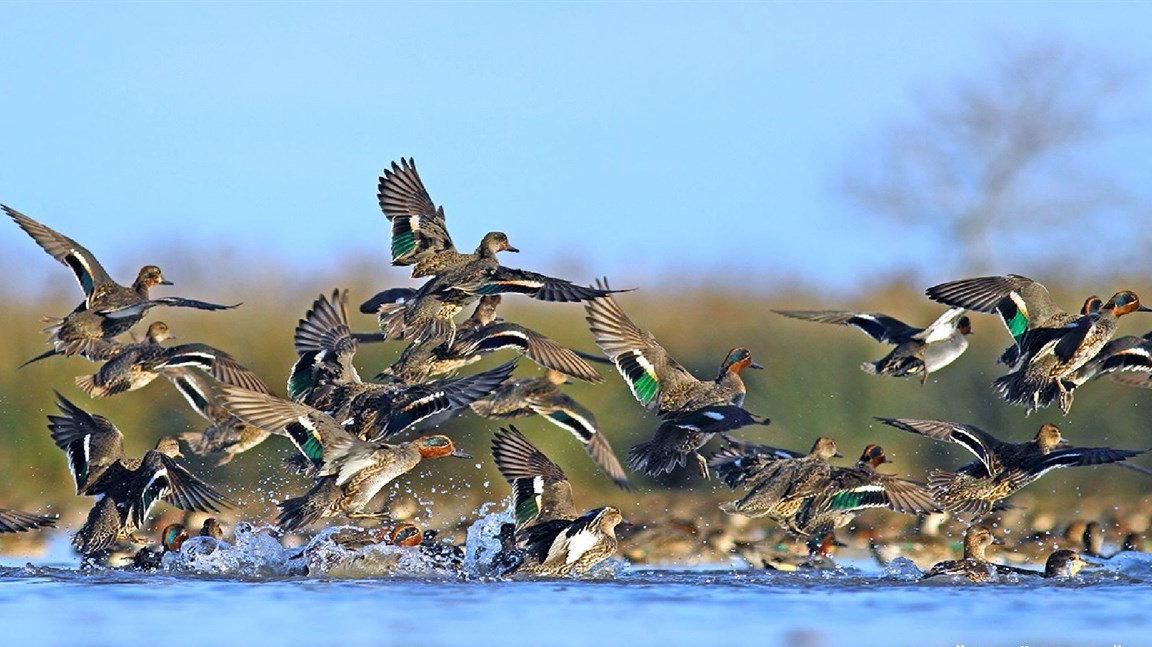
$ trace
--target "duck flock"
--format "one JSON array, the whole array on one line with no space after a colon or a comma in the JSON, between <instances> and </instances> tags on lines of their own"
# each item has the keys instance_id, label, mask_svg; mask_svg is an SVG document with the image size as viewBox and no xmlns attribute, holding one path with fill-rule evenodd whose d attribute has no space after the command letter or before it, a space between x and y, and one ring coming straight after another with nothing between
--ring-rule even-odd
<instances>
[{"instance_id":1,"label":"duck flock","mask_svg":"<svg viewBox=\"0 0 1152 647\"><path fill-rule=\"evenodd\" d=\"M157 306L219 311L238 307L150 293L169 283L158 266L145 265L129 287L116 283L87 248L6 205L3 211L51 256L71 270L83 292L83 302L61 319L47 319L50 349L28 362L76 355L101 364L93 374L75 377L75 387L90 398L117 397L165 377L210 424L204 430L162 439L141 457L125 456L121 429L56 391L57 413L48 416L48 432L66 458L79 496L94 497L94 505L71 544L92 565L143 542L156 502L213 515L234 504L202 475L182 463L182 446L223 464L275 434L295 447L283 465L312 479L310 488L279 500L276 525L286 533L339 525L326 537L347 548L379 543L421 550L449 568L459 567L463 551L410 524L396 522L372 503L387 485L425 461L465 456L446 435L415 435L462 412L499 420L538 415L573 434L599 469L620 488L630 489L628 473L591 411L560 390L568 380L603 381L592 363L613 364L638 403L660 419L650 438L628 450L626 465L650 477L684 469L715 477L740 493L720 509L735 519L769 519L805 549L801 565L820 565L838 543L834 534L863 510L878 508L925 518L949 514L966 524L962 559L940 561L924 576L957 575L979 582L1001 572L1073 577L1085 563L1078 551L1063 548L1048 555L1044 572L989 562L984 550L998 541L986 518L1012 508L1011 496L1054 468L1120 464L1146 450L1073 446L1055 425L1043 424L1031 440L1010 443L972 425L936 420L880 418L887 426L967 448L977 459L952 471L934 470L919 482L879 471L887 459L881 446L870 444L850 468L828 462L841 455L834 439L820 436L807 452L755 444L731 435L742 428L770 421L745 409L744 369L762 369L745 347L732 348L713 379L701 379L689 371L622 309L623 296L602 279L589 286L501 265L502 252L518 252L502 232L487 233L473 253L458 252L447 230L445 211L432 201L411 158L392 163L379 180L378 203L391 225L391 263L411 268L421 287L387 289L364 302L359 310L378 317L377 331L354 332L349 325L349 293L338 289L315 300L294 331L296 355L282 396L225 351L200 343L165 344L173 335L165 322L151 322L143 341L117 342ZM1120 291L1106 301L1093 295L1076 312L1061 310L1041 284L1019 275L961 279L928 288L927 296L951 308L924 329L882 314L832 311L778 311L789 318L856 327L893 350L861 368L872 375L927 379L967 351L971 312L999 315L1012 340L999 359L1009 371L993 385L1003 399L1031 411L1055 405L1067 414L1077 388L1104 375L1129 386L1152 387L1152 336L1114 338L1119 317L1148 310L1131 291ZM578 508L566 472L510 424L492 435L490 455L512 491L514 521L492 529L500 548L486 566L488 573L557 576L586 573L617 553L623 513L616 507ZM602 355L580 352L497 315L504 294L517 294L547 302L583 302L589 330ZM364 381L353 363L359 346L389 341L405 344L396 362ZM514 378L515 360L472 375L460 373L488 354L514 351L544 369L544 377ZM160 531L160 552L144 547L135 553L134 567L156 567L164 553L179 551L189 532L175 523ZM54 525L58 518L0 508L0 532L21 532ZM200 534L222 538L220 524L210 516ZM718 436L718 450L701 453Z\"/></svg>"}]
</instances>

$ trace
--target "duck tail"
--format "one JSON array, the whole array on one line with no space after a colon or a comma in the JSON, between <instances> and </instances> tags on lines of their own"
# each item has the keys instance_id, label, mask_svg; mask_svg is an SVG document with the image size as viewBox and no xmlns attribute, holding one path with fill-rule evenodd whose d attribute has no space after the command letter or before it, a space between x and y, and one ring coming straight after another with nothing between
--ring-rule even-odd
<instances>
[{"instance_id":1,"label":"duck tail","mask_svg":"<svg viewBox=\"0 0 1152 647\"><path fill-rule=\"evenodd\" d=\"M62 354L61 352L55 349L51 349L26 361L17 368L21 369L38 361Z\"/></svg>"},{"instance_id":2,"label":"duck tail","mask_svg":"<svg viewBox=\"0 0 1152 647\"><path fill-rule=\"evenodd\" d=\"M1027 407L1029 413L1039 408L1050 406L1058 399L1063 392L1057 380L1046 378L1030 376L1026 370L1022 369L1008 374L996 379L993 384L994 388L1004 400L1010 403Z\"/></svg>"},{"instance_id":3,"label":"duck tail","mask_svg":"<svg viewBox=\"0 0 1152 647\"><path fill-rule=\"evenodd\" d=\"M959 499L949 494L957 490L961 480L971 479L966 475L940 470L933 470L928 477L928 487L933 497L945 510L954 514L968 516L974 519L987 515L992 509L992 502L971 498Z\"/></svg>"},{"instance_id":4,"label":"duck tail","mask_svg":"<svg viewBox=\"0 0 1152 647\"><path fill-rule=\"evenodd\" d=\"M111 549L117 540L122 526L120 513L114 501L108 496L104 496L90 511L85 523L72 538L72 544L75 550L86 557L90 557L104 553Z\"/></svg>"},{"instance_id":5,"label":"duck tail","mask_svg":"<svg viewBox=\"0 0 1152 647\"><path fill-rule=\"evenodd\" d=\"M276 522L284 530L291 531L304 527L320 520L324 512L332 508L340 496L340 489L332 476L320 480L304 495L286 500L278 504L281 511Z\"/></svg>"},{"instance_id":6,"label":"duck tail","mask_svg":"<svg viewBox=\"0 0 1152 647\"><path fill-rule=\"evenodd\" d=\"M99 398L108 395L106 388L96 385L95 380L96 375L86 375L82 376L77 376L74 381L77 387L89 396L93 398Z\"/></svg>"},{"instance_id":7,"label":"duck tail","mask_svg":"<svg viewBox=\"0 0 1152 647\"><path fill-rule=\"evenodd\" d=\"M657 476L671 472L678 467L682 467L686 464L687 454L682 453L667 443L661 443L656 440L652 440L635 444L628 452L627 460L630 467L649 476Z\"/></svg>"}]
</instances>

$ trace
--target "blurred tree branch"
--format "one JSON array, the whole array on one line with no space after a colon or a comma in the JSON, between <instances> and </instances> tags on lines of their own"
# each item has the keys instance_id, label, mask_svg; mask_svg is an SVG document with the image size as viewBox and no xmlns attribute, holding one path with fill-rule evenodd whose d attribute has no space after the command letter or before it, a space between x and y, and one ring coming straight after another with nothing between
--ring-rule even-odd
<instances>
[{"instance_id":1,"label":"blurred tree branch","mask_svg":"<svg viewBox=\"0 0 1152 647\"><path fill-rule=\"evenodd\" d=\"M997 51L986 71L978 77L958 79L942 91L920 96L914 117L885 130L874 153L856 159L843 178L847 195L870 211L901 225L927 228L956 249L967 272L987 271L997 253L996 239L1025 231L1042 238L1047 228L1071 226L1113 211L1137 212L1134 198L1113 179L1093 172L1087 160L1094 147L1123 128L1115 113L1126 108L1137 78L1112 61L1059 42L1046 41L1022 46L1012 44Z\"/></svg>"}]
</instances>

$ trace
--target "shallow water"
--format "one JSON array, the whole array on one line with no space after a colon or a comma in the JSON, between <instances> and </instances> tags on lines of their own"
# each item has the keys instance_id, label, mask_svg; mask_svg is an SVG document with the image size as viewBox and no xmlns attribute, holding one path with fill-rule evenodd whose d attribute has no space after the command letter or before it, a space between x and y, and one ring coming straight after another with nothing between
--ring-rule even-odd
<instances>
[{"instance_id":1,"label":"shallow water","mask_svg":"<svg viewBox=\"0 0 1152 647\"><path fill-rule=\"evenodd\" d=\"M1152 623L1146 611L1152 603L1152 555L1126 554L1076 581L1057 582L1027 578L982 585L917 581L918 571L908 562L884 570L863 563L834 570L790 574L729 568L670 570L617 567L595 579L516 581L429 575L417 564L405 564L389 577L371 575L372 569L336 568L321 576L274 575L288 553L255 531L214 553L206 575L191 572L194 562L169 554L164 571L155 574L120 571L80 572L74 565L0 567L0 624L8 641L84 644L158 640L165 645L224 640L252 640L260 644L331 644L338 643L448 645L586 645L592 642L700 646L725 643L815 645L1144 645L1152 643Z\"/></svg>"}]
</instances>

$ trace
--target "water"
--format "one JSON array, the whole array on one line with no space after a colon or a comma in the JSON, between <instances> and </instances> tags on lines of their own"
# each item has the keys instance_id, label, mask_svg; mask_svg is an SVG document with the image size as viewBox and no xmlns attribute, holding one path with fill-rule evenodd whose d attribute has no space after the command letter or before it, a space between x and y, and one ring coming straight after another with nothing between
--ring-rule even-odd
<instances>
[{"instance_id":1,"label":"water","mask_svg":"<svg viewBox=\"0 0 1152 647\"><path fill-rule=\"evenodd\" d=\"M262 644L379 644L536 646L605 644L702 646L740 642L749 645L1152 645L1152 555L1125 553L1071 582L1012 576L996 583L919 582L919 570L903 559L884 569L867 562L845 562L836 570L781 573L726 567L685 570L634 568L615 561L590 579L508 580L448 574L414 550L379 545L347 551L326 540L329 530L312 541L306 557L299 548L283 549L267 529L239 525L233 543L193 537L178 554L165 555L163 570L153 573L111 570L83 572L68 553L66 535L55 535L46 565L7 564L0 568L0 626L6 639L37 644L98 644L151 641L166 645L240 640ZM471 531L469 559L482 558L493 546ZM497 525L503 514L483 515L476 528Z\"/></svg>"}]
</instances>

